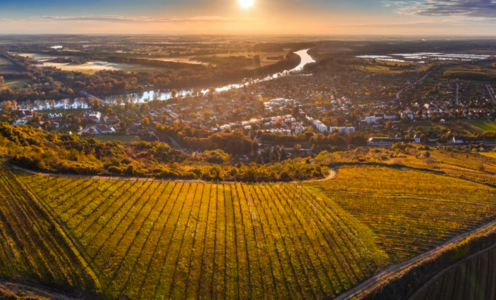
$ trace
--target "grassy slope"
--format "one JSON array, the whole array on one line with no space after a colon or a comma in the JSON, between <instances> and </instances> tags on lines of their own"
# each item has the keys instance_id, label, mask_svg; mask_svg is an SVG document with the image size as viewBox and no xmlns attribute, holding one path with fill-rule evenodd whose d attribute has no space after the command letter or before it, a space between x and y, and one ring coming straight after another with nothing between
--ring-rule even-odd
<instances>
[{"instance_id":1,"label":"grassy slope","mask_svg":"<svg viewBox=\"0 0 496 300\"><path fill-rule=\"evenodd\" d=\"M448 238L494 218L496 191L492 188L468 181L423 172L368 166L340 167L335 180L303 184L215 184L172 182L123 181L43 177L17 172L17 191L26 186L51 213L66 235L73 240L86 263L91 266L105 294L111 298L127 295L132 299L192 297L267 298L303 297L320 299L338 294L370 276L383 266L406 259L440 244ZM492 162L490 158L474 155L452 155L431 151L433 157L447 165L476 169L480 160ZM33 272L50 268L55 275L64 265L62 261L49 266L41 260L33 262ZM10 272L1 277L31 279L36 275L29 273L14 273ZM65 288L67 283L60 284L45 274L44 284ZM77 261L62 270L68 274L80 271ZM42 240L51 240L45 226L38 234L43 235ZM4 258L0 264L10 266L1 270L10 270L14 265ZM22 251L48 251L42 245ZM23 200L21 208L28 209L32 204ZM7 253L8 248L0 248L0 258ZM18 257L37 257L27 252ZM72 282L71 288L86 288ZM12 222L2 222L3 227ZM4 234L13 235L13 231Z\"/></svg>"},{"instance_id":2,"label":"grassy slope","mask_svg":"<svg viewBox=\"0 0 496 300\"><path fill-rule=\"evenodd\" d=\"M374 234L331 201L316 198L303 187L291 184L204 184L173 182L115 181L85 179L45 178L20 173L19 178L49 206L59 222L77 242L81 251L99 278L105 292L111 299L127 294L131 299L176 298L184 296L210 298L219 297L240 298L323 298L336 295L370 276L387 262L387 257L375 244Z\"/></svg>"},{"instance_id":3,"label":"grassy slope","mask_svg":"<svg viewBox=\"0 0 496 300\"><path fill-rule=\"evenodd\" d=\"M417 171L405 171L382 167L360 166L340 167L337 178L331 181L309 184L312 191L326 196L350 213L357 219L371 228L380 238L380 246L396 261L401 261L431 249L461 231L468 230L496 217L496 190L482 185L463 180Z\"/></svg>"}]
</instances>

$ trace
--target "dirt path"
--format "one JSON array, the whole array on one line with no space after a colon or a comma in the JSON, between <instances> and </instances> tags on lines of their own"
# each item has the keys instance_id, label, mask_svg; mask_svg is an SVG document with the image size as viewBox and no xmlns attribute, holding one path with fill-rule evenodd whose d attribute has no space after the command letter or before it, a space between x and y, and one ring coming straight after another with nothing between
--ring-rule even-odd
<instances>
[{"instance_id":1,"label":"dirt path","mask_svg":"<svg viewBox=\"0 0 496 300\"><path fill-rule=\"evenodd\" d=\"M71 297L52 291L46 289L40 286L25 284L9 282L10 281L0 281L0 299L19 299L42 300L77 300L78 298Z\"/></svg>"},{"instance_id":2,"label":"dirt path","mask_svg":"<svg viewBox=\"0 0 496 300\"><path fill-rule=\"evenodd\" d=\"M447 250L452 246L473 235L476 235L482 233L495 226L496 226L496 221L492 221L476 230L459 235L449 240L442 245L432 250L417 256L404 262L393 265L391 265L380 271L372 277L337 297L333 300L357 299L361 299L369 292L377 288L378 288L390 279L401 276L409 271L413 267L421 264L426 261L433 259L440 253Z\"/></svg>"},{"instance_id":3,"label":"dirt path","mask_svg":"<svg viewBox=\"0 0 496 300\"><path fill-rule=\"evenodd\" d=\"M12 165L13 168L30 174L42 176L61 177L65 178L80 179L78 178L86 179L90 178L96 180L112 180L135 181L154 181L158 182L163 181L169 181L169 179L161 179L138 177L125 177L115 176L83 175L57 174L53 173L46 173L38 172L26 169L16 166ZM306 182L304 183L313 182L320 182L330 180L336 177L337 173L334 169L330 168L329 169L330 174L324 178L320 179L312 179L300 181L293 181L290 183L295 183ZM188 183L213 183L213 181L195 180L184 180L178 179L173 181ZM234 182L232 181L223 181L226 182Z\"/></svg>"}]
</instances>

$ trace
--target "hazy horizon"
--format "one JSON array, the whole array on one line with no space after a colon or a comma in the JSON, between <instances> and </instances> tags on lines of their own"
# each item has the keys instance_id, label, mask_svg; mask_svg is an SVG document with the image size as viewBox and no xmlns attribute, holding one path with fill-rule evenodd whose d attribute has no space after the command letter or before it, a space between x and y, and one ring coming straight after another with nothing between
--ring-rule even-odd
<instances>
[{"instance_id":1,"label":"hazy horizon","mask_svg":"<svg viewBox=\"0 0 496 300\"><path fill-rule=\"evenodd\" d=\"M80 2L28 0L10 1L0 0L0 34L164 34L168 35L201 34L261 34L278 35L282 34L311 35L407 35L494 36L496 32L493 28L496 23L496 4L491 0L413 0L409 1L377 0L332 0L216 0L212 1L200 0L169 0L165 1L147 0L137 2L128 0L108 0L100 1L92 0Z\"/></svg>"}]
</instances>

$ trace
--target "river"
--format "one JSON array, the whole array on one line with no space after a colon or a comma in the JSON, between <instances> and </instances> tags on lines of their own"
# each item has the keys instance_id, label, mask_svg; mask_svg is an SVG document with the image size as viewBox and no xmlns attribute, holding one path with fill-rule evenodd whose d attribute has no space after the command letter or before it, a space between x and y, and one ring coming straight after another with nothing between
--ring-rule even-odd
<instances>
[{"instance_id":1,"label":"river","mask_svg":"<svg viewBox=\"0 0 496 300\"><path fill-rule=\"evenodd\" d=\"M302 71L307 64L315 62L315 61L308 53L308 49L296 52L294 53L300 56L301 60L300 64L292 70L282 72L271 75L264 78L252 80L246 80L238 84L231 84L215 88L215 92L220 92L244 87L245 86L253 84L272 80ZM102 98L103 101L107 103L115 103L117 98L129 98L134 102L144 103L145 102L155 100L167 100L172 98L172 94L170 91L164 92L148 91L141 94L132 93L132 94L108 96ZM76 100L67 99L65 103L59 101L55 106L56 109L69 109L88 108L87 103L83 103ZM183 89L178 91L177 95L186 96L192 94L195 89ZM205 89L201 91L204 95L209 92L209 89ZM53 109L53 107L47 106L43 109ZM37 106L32 109L38 110Z\"/></svg>"},{"instance_id":2,"label":"river","mask_svg":"<svg viewBox=\"0 0 496 300\"><path fill-rule=\"evenodd\" d=\"M247 85L268 81L302 71L306 64L316 62L308 53L309 48L305 50L302 50L294 53L300 56L301 60L300 64L292 70L282 72L271 75L261 79L250 80L246 80L238 84L232 84L219 87L215 88L216 92L228 91L226 90L241 88ZM109 96L103 98L104 102L113 103L118 98L130 97L135 102L140 102L140 103L153 100L167 100L172 98L172 94L170 91L164 92L149 91L139 95L134 93L125 95ZM192 89L182 89L178 91L177 95L186 96L191 94L195 91ZM208 88L201 91L204 95L209 92Z\"/></svg>"}]
</instances>

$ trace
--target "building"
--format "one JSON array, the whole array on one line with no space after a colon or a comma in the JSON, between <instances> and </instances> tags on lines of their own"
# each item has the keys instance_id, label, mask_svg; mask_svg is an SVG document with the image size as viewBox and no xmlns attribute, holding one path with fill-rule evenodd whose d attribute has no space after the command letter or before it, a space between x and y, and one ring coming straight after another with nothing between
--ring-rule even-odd
<instances>
[{"instance_id":1,"label":"building","mask_svg":"<svg viewBox=\"0 0 496 300\"><path fill-rule=\"evenodd\" d=\"M330 127L329 132L329 133L333 133L337 132L341 134L342 133L348 134L350 133L354 133L355 131L355 127Z\"/></svg>"},{"instance_id":2,"label":"building","mask_svg":"<svg viewBox=\"0 0 496 300\"><path fill-rule=\"evenodd\" d=\"M460 137L453 137L453 143L456 144L462 145L465 144L479 144L483 142L482 138L478 138Z\"/></svg>"},{"instance_id":3,"label":"building","mask_svg":"<svg viewBox=\"0 0 496 300\"><path fill-rule=\"evenodd\" d=\"M379 145L383 146L387 145L391 145L406 141L401 138L397 138L379 137L373 137L369 138L368 144L373 145Z\"/></svg>"}]
</instances>

